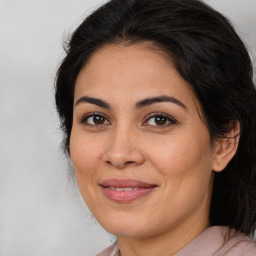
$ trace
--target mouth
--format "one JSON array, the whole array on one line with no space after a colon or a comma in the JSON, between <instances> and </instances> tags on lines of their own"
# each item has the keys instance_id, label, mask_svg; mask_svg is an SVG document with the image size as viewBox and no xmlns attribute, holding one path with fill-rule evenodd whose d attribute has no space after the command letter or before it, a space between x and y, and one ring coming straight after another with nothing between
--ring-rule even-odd
<instances>
[{"instance_id":1,"label":"mouth","mask_svg":"<svg viewBox=\"0 0 256 256\"><path fill-rule=\"evenodd\" d=\"M127 203L133 201L137 199L145 196L151 193L157 187L159 187L155 184L152 184L136 180L128 179L118 180L120 179L110 179L103 181L100 185L104 195L109 199L116 202L121 203Z\"/></svg>"}]
</instances>

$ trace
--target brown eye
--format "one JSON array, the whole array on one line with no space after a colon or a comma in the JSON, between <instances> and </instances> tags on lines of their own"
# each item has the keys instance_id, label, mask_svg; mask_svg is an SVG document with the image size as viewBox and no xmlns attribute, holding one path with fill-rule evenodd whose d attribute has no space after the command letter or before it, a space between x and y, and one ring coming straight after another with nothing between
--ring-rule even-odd
<instances>
[{"instance_id":1,"label":"brown eye","mask_svg":"<svg viewBox=\"0 0 256 256\"><path fill-rule=\"evenodd\" d=\"M94 117L93 115L93 120L94 124L104 124L105 120L105 117L97 115L95 115Z\"/></svg>"},{"instance_id":2,"label":"brown eye","mask_svg":"<svg viewBox=\"0 0 256 256\"><path fill-rule=\"evenodd\" d=\"M157 116L155 118L155 124L160 125L165 125L167 121L167 119L165 117Z\"/></svg>"},{"instance_id":3,"label":"brown eye","mask_svg":"<svg viewBox=\"0 0 256 256\"><path fill-rule=\"evenodd\" d=\"M82 123L84 123L91 126L96 125L94 126L98 125L102 125L109 124L111 123L107 120L107 118L102 115L98 114L93 114L89 116L88 116L84 118L83 117Z\"/></svg>"},{"instance_id":4,"label":"brown eye","mask_svg":"<svg viewBox=\"0 0 256 256\"><path fill-rule=\"evenodd\" d=\"M159 115L154 115L147 119L147 121L145 125L150 126L156 126L154 127L161 126L166 127L172 125L176 123L176 122L177 121L172 118L166 115L162 114L157 114Z\"/></svg>"}]
</instances>

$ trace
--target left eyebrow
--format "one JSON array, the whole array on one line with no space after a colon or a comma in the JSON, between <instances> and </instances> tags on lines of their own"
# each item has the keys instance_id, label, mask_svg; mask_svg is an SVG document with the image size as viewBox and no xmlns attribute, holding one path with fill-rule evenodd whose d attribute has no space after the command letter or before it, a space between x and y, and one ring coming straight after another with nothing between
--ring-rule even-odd
<instances>
[{"instance_id":1,"label":"left eyebrow","mask_svg":"<svg viewBox=\"0 0 256 256\"><path fill-rule=\"evenodd\" d=\"M160 96L154 97L144 99L136 103L135 108L137 110L155 103L168 102L174 103L175 104L181 107L186 110L188 110L187 109L186 105L177 99L176 98L165 95Z\"/></svg>"}]
</instances>

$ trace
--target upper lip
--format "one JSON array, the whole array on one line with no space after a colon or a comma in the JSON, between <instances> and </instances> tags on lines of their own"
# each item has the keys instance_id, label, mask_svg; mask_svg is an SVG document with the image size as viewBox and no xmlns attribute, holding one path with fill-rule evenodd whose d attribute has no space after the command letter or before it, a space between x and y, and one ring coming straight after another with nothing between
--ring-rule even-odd
<instances>
[{"instance_id":1,"label":"upper lip","mask_svg":"<svg viewBox=\"0 0 256 256\"><path fill-rule=\"evenodd\" d=\"M108 179L101 182L100 185L106 187L114 187L121 188L132 187L147 188L154 187L158 186L156 184L148 183L143 181L131 179L121 179L111 178L113 179Z\"/></svg>"}]
</instances>

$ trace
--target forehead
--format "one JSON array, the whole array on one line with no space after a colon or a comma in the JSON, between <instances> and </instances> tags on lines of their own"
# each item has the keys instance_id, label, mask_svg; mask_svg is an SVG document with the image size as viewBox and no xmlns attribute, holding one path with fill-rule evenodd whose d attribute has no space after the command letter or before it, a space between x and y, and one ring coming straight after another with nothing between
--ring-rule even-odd
<instances>
[{"instance_id":1,"label":"forehead","mask_svg":"<svg viewBox=\"0 0 256 256\"><path fill-rule=\"evenodd\" d=\"M117 100L121 101L138 100L142 98L151 97L158 95L166 95L175 97L192 106L199 105L189 83L181 77L173 64L160 49L147 43L142 43L131 45L107 45L97 50L90 58L79 74L77 80L75 90L75 100L84 94L90 96L104 97L104 99L111 102Z\"/></svg>"}]
</instances>

